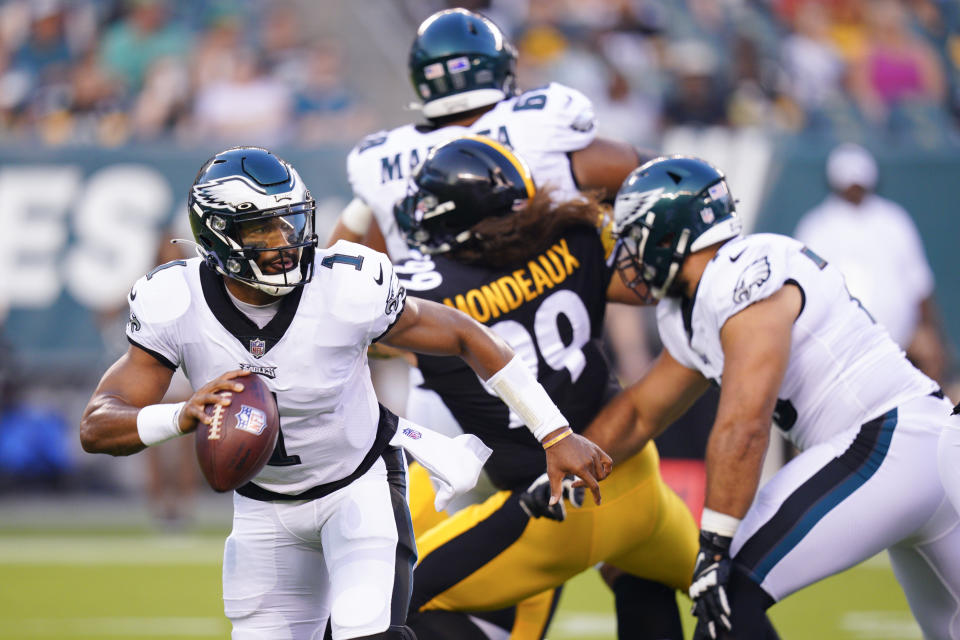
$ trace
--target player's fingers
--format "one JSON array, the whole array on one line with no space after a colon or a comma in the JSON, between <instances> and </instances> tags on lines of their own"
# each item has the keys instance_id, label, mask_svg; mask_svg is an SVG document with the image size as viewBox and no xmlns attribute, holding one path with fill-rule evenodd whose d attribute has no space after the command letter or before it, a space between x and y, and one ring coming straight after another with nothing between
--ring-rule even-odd
<instances>
[{"instance_id":1,"label":"player's fingers","mask_svg":"<svg viewBox=\"0 0 960 640\"><path fill-rule=\"evenodd\" d=\"M592 493L595 504L600 505L601 503L601 494L599 484L597 480L594 476L591 469L585 468L583 473L578 475L580 476Z\"/></svg>"},{"instance_id":2,"label":"player's fingers","mask_svg":"<svg viewBox=\"0 0 960 640\"><path fill-rule=\"evenodd\" d=\"M562 483L564 475L562 472L552 471L548 473L550 485L550 490L551 496L549 500L549 505L552 506L558 503L561 498L562 488Z\"/></svg>"},{"instance_id":3,"label":"player's fingers","mask_svg":"<svg viewBox=\"0 0 960 640\"><path fill-rule=\"evenodd\" d=\"M608 454L598 447L599 450L600 462L603 474L601 479L605 478L612 470L613 465L612 458Z\"/></svg>"},{"instance_id":4,"label":"player's fingers","mask_svg":"<svg viewBox=\"0 0 960 640\"><path fill-rule=\"evenodd\" d=\"M592 461L592 466L594 474L598 481L606 478L609 472L609 470L604 467L603 461L601 456L602 452L598 448L594 453Z\"/></svg>"}]
</instances>

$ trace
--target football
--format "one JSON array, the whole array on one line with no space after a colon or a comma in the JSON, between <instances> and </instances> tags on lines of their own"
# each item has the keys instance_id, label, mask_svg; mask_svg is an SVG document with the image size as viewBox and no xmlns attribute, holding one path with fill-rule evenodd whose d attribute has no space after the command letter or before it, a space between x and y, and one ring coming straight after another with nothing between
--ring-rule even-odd
<instances>
[{"instance_id":1,"label":"football","mask_svg":"<svg viewBox=\"0 0 960 640\"><path fill-rule=\"evenodd\" d=\"M209 485L217 492L231 491L247 483L262 469L271 456L278 438L279 428L279 414L275 398L260 376L254 374L238 379L245 386L242 392L232 392L230 405L207 405L204 411L214 419L210 424L199 424L196 431L195 442L198 463Z\"/></svg>"}]
</instances>

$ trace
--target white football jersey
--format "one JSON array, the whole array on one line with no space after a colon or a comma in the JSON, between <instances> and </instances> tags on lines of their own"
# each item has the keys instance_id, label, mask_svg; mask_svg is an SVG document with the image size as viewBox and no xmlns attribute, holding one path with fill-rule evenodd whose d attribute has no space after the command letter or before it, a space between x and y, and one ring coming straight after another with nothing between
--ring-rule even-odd
<instances>
[{"instance_id":1,"label":"white football jersey","mask_svg":"<svg viewBox=\"0 0 960 640\"><path fill-rule=\"evenodd\" d=\"M407 194L409 177L431 149L449 140L467 135L481 135L491 138L512 149L528 164L537 188L552 185L558 199L568 199L578 193L567 154L588 146L596 136L596 119L591 101L580 92L560 84L552 83L499 102L469 127L459 126L432 127L428 124L409 124L369 135L350 152L347 161L347 172L354 194L371 207L385 239L390 257L396 262L407 254L407 244L394 219L392 206Z\"/></svg>"},{"instance_id":2,"label":"white football jersey","mask_svg":"<svg viewBox=\"0 0 960 640\"><path fill-rule=\"evenodd\" d=\"M374 443L380 414L367 363L367 347L391 328L404 308L405 295L386 256L369 248L341 240L329 248L317 251L313 281L285 296L275 317L261 330L229 301L222 277L204 265L200 258L174 261L161 266L136 282L131 292L127 339L169 366L182 368L194 390L227 371L243 368L260 374L277 399L282 433L273 457L252 482L272 492L291 495L353 474Z\"/></svg>"},{"instance_id":3,"label":"white football jersey","mask_svg":"<svg viewBox=\"0 0 960 640\"><path fill-rule=\"evenodd\" d=\"M912 366L890 336L848 292L841 272L796 240L776 234L756 234L732 240L723 245L704 271L691 309L685 309L681 299L665 298L657 305L658 327L664 345L678 362L703 374L707 378L722 386L724 359L719 333L727 320L751 304L772 295L786 283L796 284L803 294L803 307L793 326L789 361L773 420L801 450L884 413L907 400L937 390L937 384Z\"/></svg>"}]
</instances>

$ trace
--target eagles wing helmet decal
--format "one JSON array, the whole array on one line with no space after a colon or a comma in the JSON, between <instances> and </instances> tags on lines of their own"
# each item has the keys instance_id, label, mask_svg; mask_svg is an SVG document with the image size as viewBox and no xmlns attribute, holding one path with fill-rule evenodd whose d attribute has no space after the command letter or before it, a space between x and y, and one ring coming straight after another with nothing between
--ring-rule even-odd
<instances>
[{"instance_id":1,"label":"eagles wing helmet decal","mask_svg":"<svg viewBox=\"0 0 960 640\"><path fill-rule=\"evenodd\" d=\"M193 186L193 195L197 202L204 207L237 211L238 206L245 203L250 203L257 209L262 210L277 207L279 199L277 195L269 194L254 182L241 175L232 175ZM299 186L299 177L295 172L291 171L293 186L290 192L296 191Z\"/></svg>"},{"instance_id":2,"label":"eagles wing helmet decal","mask_svg":"<svg viewBox=\"0 0 960 640\"><path fill-rule=\"evenodd\" d=\"M622 193L615 201L615 225L621 229L646 214L660 198L665 189L661 187L647 191Z\"/></svg>"},{"instance_id":3,"label":"eagles wing helmet decal","mask_svg":"<svg viewBox=\"0 0 960 640\"><path fill-rule=\"evenodd\" d=\"M753 289L758 288L770 278L771 274L771 270L768 258L765 256L756 260L746 267L739 277L733 293L733 299L735 303L739 303L749 300L752 294Z\"/></svg>"}]
</instances>

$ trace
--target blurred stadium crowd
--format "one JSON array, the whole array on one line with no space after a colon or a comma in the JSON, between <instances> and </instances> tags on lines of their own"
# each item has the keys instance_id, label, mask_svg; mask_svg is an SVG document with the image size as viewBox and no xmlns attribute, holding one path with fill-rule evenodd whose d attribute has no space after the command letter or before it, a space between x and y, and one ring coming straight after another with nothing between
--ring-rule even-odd
<instances>
[{"instance_id":1,"label":"blurred stadium crowd","mask_svg":"<svg viewBox=\"0 0 960 640\"><path fill-rule=\"evenodd\" d=\"M922 127L956 130L960 109L960 3L953 0L477 0L460 4L487 14L512 37L520 52L520 83L529 88L556 79L593 97L603 129L638 143L654 144L663 128L673 125L756 127L777 131L833 134L861 128L908 134ZM378 82L365 73L352 73L356 66L345 52L343 37L319 38L310 26L313 19L322 20L326 3L269 2L253 0L7 0L0 8L0 141L116 146L133 141L232 142L239 136L265 144L350 142L377 126L378 100L402 104L394 95L358 85ZM404 0L398 7L408 20L407 32L431 11L456 4L427 0ZM356 13L378 11L378 3L357 3Z\"/></svg>"},{"instance_id":2,"label":"blurred stadium crowd","mask_svg":"<svg viewBox=\"0 0 960 640\"><path fill-rule=\"evenodd\" d=\"M109 160L118 164L154 149L178 146L203 156L235 144L255 144L315 156L336 156L334 166L342 169L347 150L368 133L419 117L403 108L415 98L405 71L407 54L417 24L436 10L459 5L485 14L498 23L519 49L519 86L529 89L555 80L584 92L595 104L601 134L658 150L667 132L678 127L761 131L764 137L790 136L824 141L807 173L821 175L826 146L847 138L879 146L887 140L911 140L928 149L960 145L960 0L368 0L0 0L0 150L37 151L38 162L90 173ZM23 478L62 490L138 485L128 477L144 475L139 461L125 465L121 479L111 476L120 465L81 454L76 436L79 409L103 369L94 361L70 389L32 391L18 364L17 336L3 326L7 311L0 279L0 493L21 487ZM621 357L621 376L630 381L648 365L657 337L649 335L637 341L636 353ZM83 309L121 340L126 304L118 295L115 308ZM80 223L74 210L64 213L48 254L78 240ZM308 181L319 191L332 191L346 177L318 170ZM77 309L57 287L57 301L42 309L52 316ZM63 197L63 208L78 207L82 185ZM756 153L744 171L756 174L767 156ZM32 222L27 193L13 203L24 209L23 221ZM60 253L49 258L51 272L65 269ZM84 250L109 254L109 249L90 239ZM186 193L186 184L177 184L171 200ZM762 183L745 199L760 201ZM177 164L182 156L172 155L163 161Z\"/></svg>"}]
</instances>

